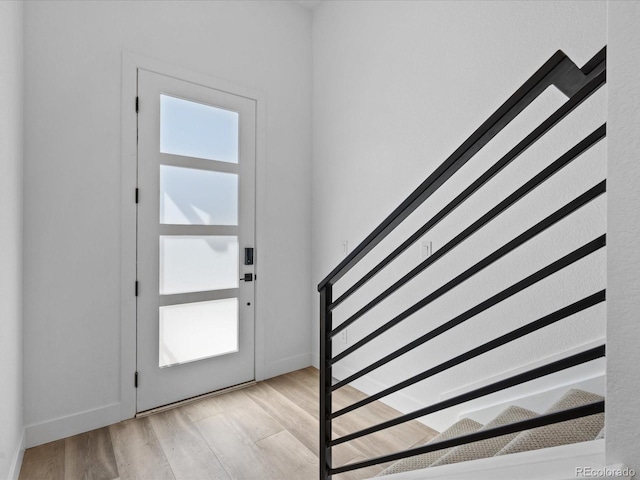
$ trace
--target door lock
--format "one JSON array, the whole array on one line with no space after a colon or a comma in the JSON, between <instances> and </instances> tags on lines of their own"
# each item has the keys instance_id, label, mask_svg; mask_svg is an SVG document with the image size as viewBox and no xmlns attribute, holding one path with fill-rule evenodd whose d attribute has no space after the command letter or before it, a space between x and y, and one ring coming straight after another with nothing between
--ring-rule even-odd
<instances>
[{"instance_id":1,"label":"door lock","mask_svg":"<svg viewBox=\"0 0 640 480\"><path fill-rule=\"evenodd\" d=\"M252 248L245 248L244 263L244 265L253 265L254 263L254 249Z\"/></svg>"},{"instance_id":2,"label":"door lock","mask_svg":"<svg viewBox=\"0 0 640 480\"><path fill-rule=\"evenodd\" d=\"M251 273L245 273L243 278L240 278L241 281L252 282L253 280L253 274Z\"/></svg>"}]
</instances>

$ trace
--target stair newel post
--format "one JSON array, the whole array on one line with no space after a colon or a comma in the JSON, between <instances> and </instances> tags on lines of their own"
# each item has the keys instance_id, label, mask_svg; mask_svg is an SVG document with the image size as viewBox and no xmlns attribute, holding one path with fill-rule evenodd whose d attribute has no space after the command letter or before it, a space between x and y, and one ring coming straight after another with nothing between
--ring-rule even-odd
<instances>
[{"instance_id":1,"label":"stair newel post","mask_svg":"<svg viewBox=\"0 0 640 480\"><path fill-rule=\"evenodd\" d=\"M331 379L332 381L331 369L332 347L330 333L332 329L332 314L330 308L332 301L332 285L329 283L320 290L320 413L320 480L330 480L331 458L331 451L329 444L332 435L331 416L332 409L331 392Z\"/></svg>"}]
</instances>

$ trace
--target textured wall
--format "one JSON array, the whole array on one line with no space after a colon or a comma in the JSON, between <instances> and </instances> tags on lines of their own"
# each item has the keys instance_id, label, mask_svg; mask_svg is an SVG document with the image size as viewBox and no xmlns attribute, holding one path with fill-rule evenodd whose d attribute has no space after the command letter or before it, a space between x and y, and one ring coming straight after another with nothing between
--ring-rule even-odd
<instances>
[{"instance_id":1,"label":"textured wall","mask_svg":"<svg viewBox=\"0 0 640 480\"><path fill-rule=\"evenodd\" d=\"M607 358L608 367L606 435L607 439L607 460L608 464L623 463L640 473L640 417L638 413L637 393L640 389L640 378L637 373L637 367L640 363L640 330L638 326L640 307L640 254L637 244L640 234L640 215L637 210L640 203L640 85L639 81L640 65L640 1L619 2L611 1L609 5L609 52L608 65L609 87L608 128L609 135L608 164L608 245L607 249L608 277L607 305L608 309L607 340L608 347Z\"/></svg>"}]
</instances>

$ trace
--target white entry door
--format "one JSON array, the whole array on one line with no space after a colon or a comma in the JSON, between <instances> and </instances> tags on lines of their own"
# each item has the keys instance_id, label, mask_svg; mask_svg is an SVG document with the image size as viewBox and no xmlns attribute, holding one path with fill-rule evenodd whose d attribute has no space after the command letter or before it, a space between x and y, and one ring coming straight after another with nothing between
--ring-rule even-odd
<instances>
[{"instance_id":1,"label":"white entry door","mask_svg":"<svg viewBox=\"0 0 640 480\"><path fill-rule=\"evenodd\" d=\"M254 298L255 152L256 104L254 100L156 73L138 69L138 219L137 246L137 412L143 411L249 381L254 380Z\"/></svg>"}]
</instances>

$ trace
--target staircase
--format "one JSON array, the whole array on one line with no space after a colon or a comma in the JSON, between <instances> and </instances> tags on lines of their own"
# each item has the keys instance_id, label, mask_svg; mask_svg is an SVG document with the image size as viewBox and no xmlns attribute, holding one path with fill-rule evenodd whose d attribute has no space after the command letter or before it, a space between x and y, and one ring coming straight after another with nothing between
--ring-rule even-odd
<instances>
[{"instance_id":1,"label":"staircase","mask_svg":"<svg viewBox=\"0 0 640 480\"><path fill-rule=\"evenodd\" d=\"M541 414L513 405L484 425L464 417L427 444L343 465L333 465L332 448L415 419L428 418L454 411L491 395L565 375L601 361L605 355L604 342L581 349L579 343L527 370L501 377L502 372L480 372L498 380L463 393L430 398L399 416L341 436L334 436L332 421L377 400L390 401L404 392L467 368L471 371L487 357L531 345L541 334L584 317L584 323L566 329L569 341L585 325L594 325L594 311L601 312L607 294L599 283L588 284L579 294L558 280L559 276L597 255L606 245L606 235L586 220L585 236L568 241L566 231L553 241L552 249L536 243L550 231L568 224L606 193L606 180L589 178L584 188L566 179L565 172L583 168L581 160L606 137L606 124L590 117L575 141L550 158L527 158L528 151L544 142L568 118L606 83L606 51L605 47L580 68L560 50L549 59L391 213L317 286L320 293L320 480L380 464L392 463L380 476L410 474L417 471L443 471L453 466L487 462L502 463L503 458L525 457L563 445L595 439L603 427L604 398L574 390ZM563 103L505 153L490 158L479 166L472 162L483 155L488 145L550 88L562 93ZM463 247L491 227L510 232L505 216L523 208L531 217L531 224L502 240L488 236L488 243L500 245L467 262L451 276L449 270L438 269L445 259L458 258ZM409 357L395 379L350 405L333 410L332 392L387 369L390 363ZM403 271L407 250L452 218L457 230L420 264ZM497 203L476 200L522 156L528 161L518 167L525 171L537 165L541 168L500 194ZM548 193L561 192L562 204L545 217L534 208L520 207L541 190ZM509 328L488 339L479 334L494 327L495 311L512 302L522 302L516 318L498 317ZM500 289L478 299L462 288L506 263L507 267L485 283ZM465 345L460 353L432 362L430 346L442 341L443 336L450 346ZM443 298L465 307L453 315L431 307ZM346 330L363 326L360 337L346 346L336 342ZM506 285L503 277L514 271L513 266L537 265ZM551 296L558 301L531 320L527 314ZM542 265L530 261L551 250L559 252L557 257L546 257ZM334 375L345 360L357 357L360 361ZM488 210L466 211L467 205L493 205ZM461 477L448 474L442 478L517 478L505 476ZM552 284L550 293L537 298L539 287ZM420 226L414 230L409 220L420 214ZM379 250L389 236L398 244ZM449 199L445 193L461 185L461 191ZM380 278L391 278L391 284L380 287ZM481 317L481 328L466 330ZM543 346L556 343L557 338L550 337ZM522 252L533 243L528 259ZM437 389L421 389L432 397ZM390 354L378 347L392 345Z\"/></svg>"},{"instance_id":2,"label":"staircase","mask_svg":"<svg viewBox=\"0 0 640 480\"><path fill-rule=\"evenodd\" d=\"M420 455L403 459L393 464L376 476L380 477L410 471L462 462L523 452L594 440L602 438L604 430L604 413L597 414L521 432L509 434L447 448L442 448ZM463 418L425 444L428 446L439 445L456 438L465 437L472 439L473 435L489 431L496 428L521 422L538 417L539 413L517 406L510 406L485 425L468 418ZM601 396L580 390L572 389L550 407L544 414L551 414L605 400Z\"/></svg>"}]
</instances>

